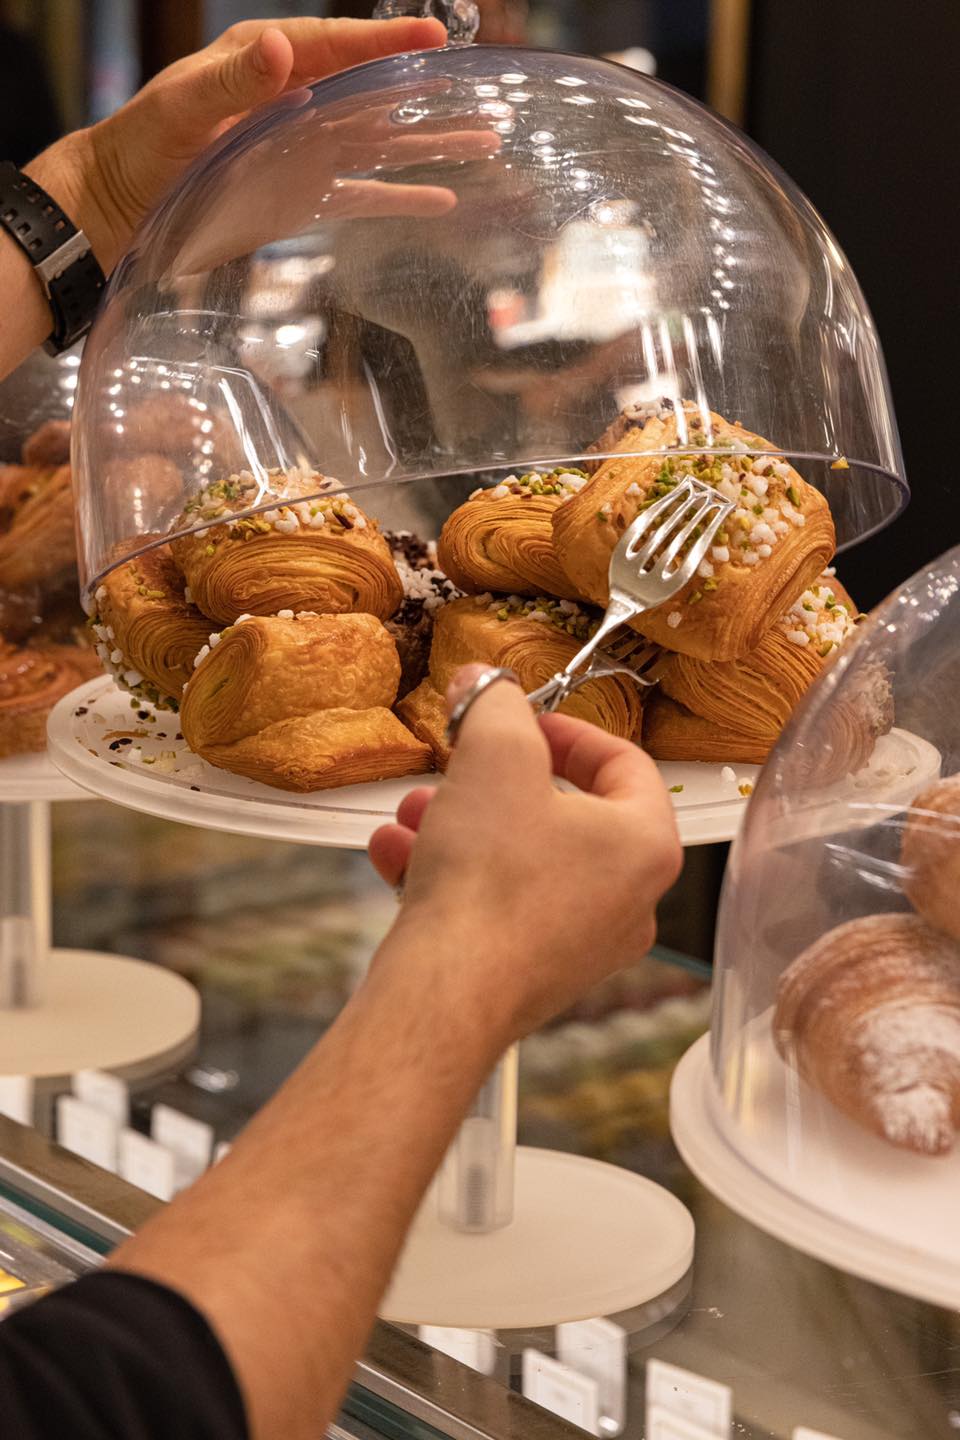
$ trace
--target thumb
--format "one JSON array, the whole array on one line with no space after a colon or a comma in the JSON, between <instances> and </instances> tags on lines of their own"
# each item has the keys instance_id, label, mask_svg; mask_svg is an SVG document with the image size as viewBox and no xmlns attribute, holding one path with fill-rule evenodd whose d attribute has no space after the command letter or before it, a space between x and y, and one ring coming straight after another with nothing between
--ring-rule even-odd
<instances>
[{"instance_id":1,"label":"thumb","mask_svg":"<svg viewBox=\"0 0 960 1440\"><path fill-rule=\"evenodd\" d=\"M499 787L527 789L531 782L549 784L551 775L550 750L520 684L504 679L488 685L471 705L461 722L447 776L452 781L479 781L487 786L495 779ZM458 670L448 688L446 698L449 712L466 697L473 685L494 667L471 663Z\"/></svg>"},{"instance_id":2,"label":"thumb","mask_svg":"<svg viewBox=\"0 0 960 1440\"><path fill-rule=\"evenodd\" d=\"M267 27L254 39L242 47L221 52L215 51L201 66L187 68L171 82L171 88L179 93L167 94L167 103L176 115L182 141L195 144L198 150L208 142L210 132L226 121L277 97L284 91L293 67L293 52L290 42L278 28Z\"/></svg>"}]
</instances>

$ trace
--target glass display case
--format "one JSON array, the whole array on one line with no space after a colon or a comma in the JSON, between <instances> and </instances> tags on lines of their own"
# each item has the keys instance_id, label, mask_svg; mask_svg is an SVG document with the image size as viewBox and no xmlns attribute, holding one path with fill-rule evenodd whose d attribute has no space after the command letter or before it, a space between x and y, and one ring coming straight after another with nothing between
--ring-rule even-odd
<instances>
[{"instance_id":1,"label":"glass display case","mask_svg":"<svg viewBox=\"0 0 960 1440\"><path fill-rule=\"evenodd\" d=\"M885 1284L946 1304L960 1299L960 1253L950 1218L960 1176L955 1141L960 1108L960 900L960 726L957 719L960 551L954 549L894 592L871 616L809 694L766 766L729 865L718 924L716 996L709 1081L700 1090L691 1074L676 1108L681 1142L697 1170L727 1198L736 1187L739 1209L789 1240Z\"/></svg>"}]
</instances>

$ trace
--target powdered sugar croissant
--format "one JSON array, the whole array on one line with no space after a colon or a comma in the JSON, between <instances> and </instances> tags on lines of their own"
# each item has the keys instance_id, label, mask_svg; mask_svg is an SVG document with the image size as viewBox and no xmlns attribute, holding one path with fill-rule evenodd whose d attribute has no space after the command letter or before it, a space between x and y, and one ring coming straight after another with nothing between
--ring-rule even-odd
<instances>
[{"instance_id":1,"label":"powdered sugar croissant","mask_svg":"<svg viewBox=\"0 0 960 1440\"><path fill-rule=\"evenodd\" d=\"M793 961L781 978L773 1023L774 1039L782 1058L851 1119L896 1146L928 1155L942 1155L952 1148L960 1125L960 946L913 914L883 914L855 919L828 932Z\"/></svg>"}]
</instances>

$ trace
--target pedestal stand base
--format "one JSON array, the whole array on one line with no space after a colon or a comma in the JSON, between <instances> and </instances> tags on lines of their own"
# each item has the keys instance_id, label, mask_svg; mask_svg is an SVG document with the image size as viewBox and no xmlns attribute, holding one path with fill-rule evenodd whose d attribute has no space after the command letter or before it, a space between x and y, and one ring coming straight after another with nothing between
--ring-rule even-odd
<instances>
[{"instance_id":1,"label":"pedestal stand base","mask_svg":"<svg viewBox=\"0 0 960 1440\"><path fill-rule=\"evenodd\" d=\"M28 1009L0 1010L0 1073L32 1076L38 1087L67 1085L72 1074L81 1069L107 1070L132 1084L178 1065L193 1049L199 1024L200 1002L196 989L181 977L144 961L102 953L57 949L50 952L45 965L43 1004Z\"/></svg>"},{"instance_id":2,"label":"pedestal stand base","mask_svg":"<svg viewBox=\"0 0 960 1440\"><path fill-rule=\"evenodd\" d=\"M667 1291L683 1277L693 1261L694 1223L687 1209L668 1192L648 1180L614 1166L565 1153L521 1147L516 1152L514 1221L490 1234L463 1234L440 1224L435 1191L429 1192L413 1227L380 1314L387 1321L475 1329L526 1329L615 1314L636 1307Z\"/></svg>"}]
</instances>

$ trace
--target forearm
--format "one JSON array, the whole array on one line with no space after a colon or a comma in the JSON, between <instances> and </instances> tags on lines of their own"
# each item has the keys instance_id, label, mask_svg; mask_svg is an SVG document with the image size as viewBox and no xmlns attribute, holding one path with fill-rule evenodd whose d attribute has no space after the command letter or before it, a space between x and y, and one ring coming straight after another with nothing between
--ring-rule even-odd
<instances>
[{"instance_id":1,"label":"forearm","mask_svg":"<svg viewBox=\"0 0 960 1440\"><path fill-rule=\"evenodd\" d=\"M499 1053L496 1028L462 1012L455 1002L456 957L439 955L435 940L398 933L388 939L373 974L322 1042L250 1126L221 1165L117 1252L112 1264L146 1274L179 1289L206 1314L227 1350L244 1391L254 1437L282 1436L287 1440L322 1434L344 1391L416 1208L463 1114Z\"/></svg>"}]
</instances>

